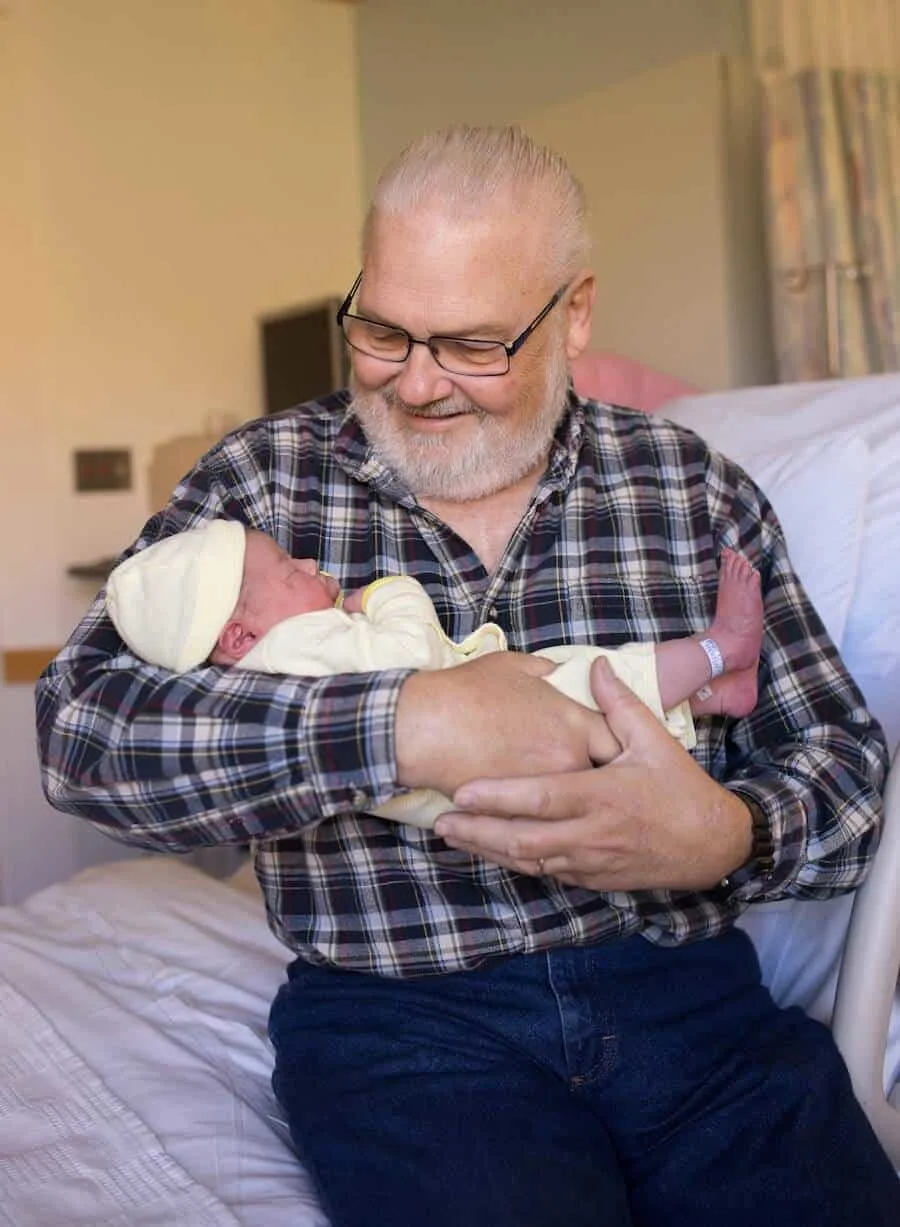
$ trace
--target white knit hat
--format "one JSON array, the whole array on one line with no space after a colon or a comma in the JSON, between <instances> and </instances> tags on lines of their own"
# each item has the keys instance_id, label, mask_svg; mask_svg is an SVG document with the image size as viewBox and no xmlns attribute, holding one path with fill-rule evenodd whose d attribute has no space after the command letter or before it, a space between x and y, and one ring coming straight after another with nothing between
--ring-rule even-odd
<instances>
[{"instance_id":1,"label":"white knit hat","mask_svg":"<svg viewBox=\"0 0 900 1227\"><path fill-rule=\"evenodd\" d=\"M243 523L218 518L168 537L129 557L112 571L107 583L106 607L117 630L130 649L148 662L180 673L196 667L206 661L238 601L243 575L246 535Z\"/></svg>"}]
</instances>

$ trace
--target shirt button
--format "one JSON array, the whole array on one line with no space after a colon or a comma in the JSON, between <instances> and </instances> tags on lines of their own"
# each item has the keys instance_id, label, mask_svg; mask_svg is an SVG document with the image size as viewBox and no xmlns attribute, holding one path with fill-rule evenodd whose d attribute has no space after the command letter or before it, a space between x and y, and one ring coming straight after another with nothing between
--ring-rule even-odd
<instances>
[{"instance_id":1,"label":"shirt button","mask_svg":"<svg viewBox=\"0 0 900 1227\"><path fill-rule=\"evenodd\" d=\"M351 801L354 809L359 810L365 809L368 803L368 799L365 793L360 788L355 788L351 795Z\"/></svg>"},{"instance_id":2,"label":"shirt button","mask_svg":"<svg viewBox=\"0 0 900 1227\"><path fill-rule=\"evenodd\" d=\"M496 605L492 605L489 609L489 616L492 621L496 621L498 617L498 611Z\"/></svg>"}]
</instances>

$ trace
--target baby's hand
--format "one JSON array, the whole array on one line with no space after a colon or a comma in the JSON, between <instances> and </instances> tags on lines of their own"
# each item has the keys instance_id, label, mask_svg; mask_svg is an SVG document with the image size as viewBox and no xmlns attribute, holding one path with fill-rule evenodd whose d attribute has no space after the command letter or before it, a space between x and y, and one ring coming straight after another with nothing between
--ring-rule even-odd
<instances>
[{"instance_id":1,"label":"baby's hand","mask_svg":"<svg viewBox=\"0 0 900 1227\"><path fill-rule=\"evenodd\" d=\"M362 613L362 607L363 589L358 589L345 594L342 605L342 609L348 613Z\"/></svg>"}]
</instances>

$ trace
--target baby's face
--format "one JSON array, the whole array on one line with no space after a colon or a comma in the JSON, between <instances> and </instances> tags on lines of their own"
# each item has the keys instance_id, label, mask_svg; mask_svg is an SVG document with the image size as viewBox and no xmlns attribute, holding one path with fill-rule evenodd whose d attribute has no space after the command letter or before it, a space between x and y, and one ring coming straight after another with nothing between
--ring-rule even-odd
<instances>
[{"instance_id":1,"label":"baby's face","mask_svg":"<svg viewBox=\"0 0 900 1227\"><path fill-rule=\"evenodd\" d=\"M293 559L268 535L254 531L247 531L244 566L244 599L253 616L256 632L260 635L287 617L332 608L341 590L337 580L320 572L314 559Z\"/></svg>"}]
</instances>

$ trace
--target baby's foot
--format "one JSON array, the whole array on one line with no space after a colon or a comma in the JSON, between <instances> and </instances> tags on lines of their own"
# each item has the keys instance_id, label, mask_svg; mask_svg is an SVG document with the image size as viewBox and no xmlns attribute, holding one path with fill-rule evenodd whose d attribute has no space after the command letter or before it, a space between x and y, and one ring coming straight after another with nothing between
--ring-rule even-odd
<instances>
[{"instance_id":1,"label":"baby's foot","mask_svg":"<svg viewBox=\"0 0 900 1227\"><path fill-rule=\"evenodd\" d=\"M763 609L759 575L748 561L730 549L724 549L720 565L719 584L715 615L707 635L717 643L722 653L726 672L733 672L756 667L761 649L763 625Z\"/></svg>"},{"instance_id":2,"label":"baby's foot","mask_svg":"<svg viewBox=\"0 0 900 1227\"><path fill-rule=\"evenodd\" d=\"M736 718L748 715L756 705L758 694L758 669L754 666L749 668L725 674L711 681L691 698L690 705L693 716L727 715Z\"/></svg>"}]
</instances>

